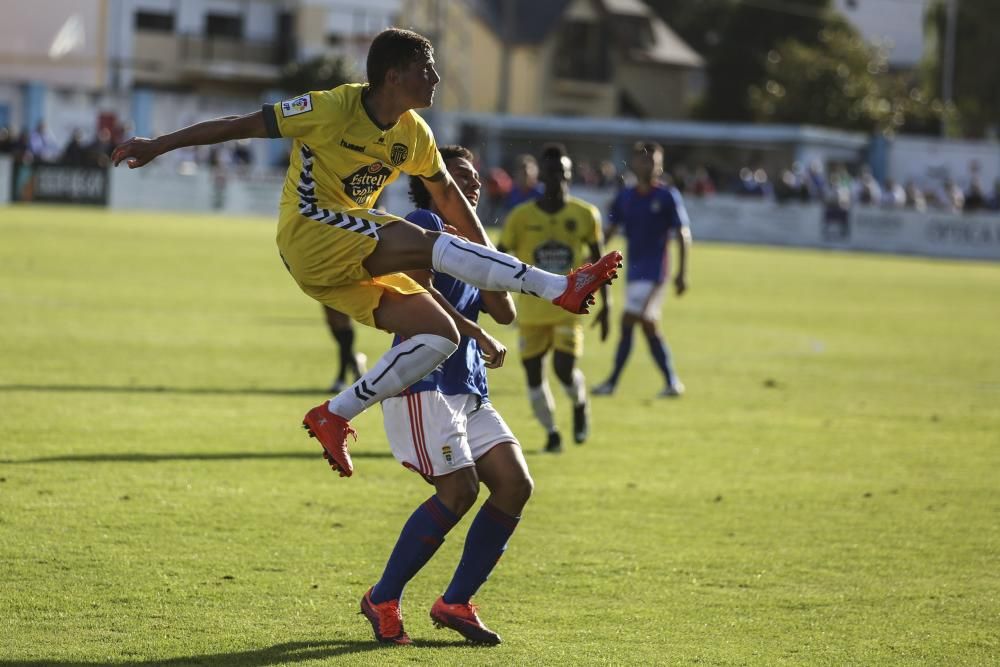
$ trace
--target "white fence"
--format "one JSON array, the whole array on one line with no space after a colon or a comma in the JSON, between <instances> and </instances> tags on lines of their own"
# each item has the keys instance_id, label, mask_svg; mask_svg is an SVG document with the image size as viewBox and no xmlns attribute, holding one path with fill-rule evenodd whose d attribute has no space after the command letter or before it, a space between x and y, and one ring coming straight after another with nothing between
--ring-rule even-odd
<instances>
[{"instance_id":1,"label":"white fence","mask_svg":"<svg viewBox=\"0 0 1000 667\"><path fill-rule=\"evenodd\" d=\"M782 204L723 196L689 201L688 206L694 238L701 240L824 248L1000 261L1000 216L980 214L963 215L870 207L853 207L844 221L829 220L821 204Z\"/></svg>"},{"instance_id":2,"label":"white fence","mask_svg":"<svg viewBox=\"0 0 1000 667\"><path fill-rule=\"evenodd\" d=\"M975 214L966 215L866 207L854 207L845 218L829 220L821 204L788 204L720 195L705 199L689 199L687 203L695 240L851 250L1000 261L1000 215ZM276 217L283 179L280 175L244 177L237 175L215 176L204 170L186 176L164 169L131 170L120 168L111 170L108 201L110 208L194 212L219 212L232 215ZM400 178L389 190L381 204L388 210L398 212L410 210L406 196L406 178ZM604 212L614 193L608 190L574 188L574 194L593 203ZM11 178L10 160L5 157L0 161L0 205L8 201Z\"/></svg>"}]
</instances>

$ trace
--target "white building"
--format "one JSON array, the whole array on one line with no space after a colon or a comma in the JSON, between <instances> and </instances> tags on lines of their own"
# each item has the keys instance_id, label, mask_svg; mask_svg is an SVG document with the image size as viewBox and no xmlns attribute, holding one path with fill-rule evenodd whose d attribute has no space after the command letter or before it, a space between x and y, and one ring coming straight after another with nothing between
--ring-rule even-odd
<instances>
[{"instance_id":1,"label":"white building","mask_svg":"<svg viewBox=\"0 0 1000 667\"><path fill-rule=\"evenodd\" d=\"M212 116L249 111L262 102L281 98L281 70L287 63L333 52L345 55L362 77L365 51L373 35L394 23L401 0L14 0L5 4L5 20L0 23L0 124L21 131L44 120L58 143L64 143L75 128L92 137L101 127L144 135L166 131Z\"/></svg>"},{"instance_id":2,"label":"white building","mask_svg":"<svg viewBox=\"0 0 1000 667\"><path fill-rule=\"evenodd\" d=\"M931 0L834 0L834 7L846 17L870 43L885 47L889 54L889 62L892 67L899 69L909 69L914 67L924 55L924 19Z\"/></svg>"}]
</instances>

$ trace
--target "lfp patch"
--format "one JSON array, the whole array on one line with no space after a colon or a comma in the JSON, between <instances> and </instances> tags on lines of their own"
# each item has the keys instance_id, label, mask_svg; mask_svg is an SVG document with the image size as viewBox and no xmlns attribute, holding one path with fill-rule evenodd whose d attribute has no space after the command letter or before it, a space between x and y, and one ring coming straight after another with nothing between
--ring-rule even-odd
<instances>
[{"instance_id":1,"label":"lfp patch","mask_svg":"<svg viewBox=\"0 0 1000 667\"><path fill-rule=\"evenodd\" d=\"M311 94L305 94L295 98L281 102L281 108L283 117L288 117L298 115L312 110Z\"/></svg>"}]
</instances>

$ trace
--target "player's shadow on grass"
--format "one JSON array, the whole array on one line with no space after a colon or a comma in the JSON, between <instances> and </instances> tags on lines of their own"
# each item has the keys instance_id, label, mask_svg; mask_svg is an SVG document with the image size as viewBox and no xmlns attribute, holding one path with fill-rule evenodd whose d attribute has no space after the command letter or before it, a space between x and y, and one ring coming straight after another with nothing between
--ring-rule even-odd
<instances>
[{"instance_id":1,"label":"player's shadow on grass","mask_svg":"<svg viewBox=\"0 0 1000 667\"><path fill-rule=\"evenodd\" d=\"M151 463L192 460L205 461L288 459L322 459L322 454L318 452L294 452L201 452L179 453L141 453L133 452L84 454L76 455L61 455L23 459L0 459L0 464L78 463L97 463L112 462L135 463ZM353 459L378 458L393 458L391 452L373 451L350 452Z\"/></svg>"},{"instance_id":2,"label":"player's shadow on grass","mask_svg":"<svg viewBox=\"0 0 1000 667\"><path fill-rule=\"evenodd\" d=\"M63 667L92 667L112 665L116 667L151 667L155 666L178 667L182 665L209 665L219 667L265 667L277 664L287 664L331 658L344 655L386 650L399 651L410 651L421 648L474 647L464 640L445 640L415 641L411 647L398 647L381 645L371 641L310 641L281 643L267 648L231 653L210 654L131 661L127 660L111 662L104 660L90 662L66 660L11 660L0 659L0 667L40 667L44 666Z\"/></svg>"},{"instance_id":3,"label":"player's shadow on grass","mask_svg":"<svg viewBox=\"0 0 1000 667\"><path fill-rule=\"evenodd\" d=\"M328 389L318 387L284 388L251 387L239 388L183 387L176 387L156 385L91 385L59 384L45 385L23 384L0 384L0 392L51 392L74 393L135 393L158 394L209 395L245 395L284 396L329 395Z\"/></svg>"}]
</instances>

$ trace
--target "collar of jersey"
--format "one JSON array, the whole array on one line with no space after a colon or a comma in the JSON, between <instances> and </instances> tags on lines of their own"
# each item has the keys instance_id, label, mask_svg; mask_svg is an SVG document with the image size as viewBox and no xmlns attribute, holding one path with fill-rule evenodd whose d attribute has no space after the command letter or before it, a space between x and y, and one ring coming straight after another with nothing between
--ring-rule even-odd
<instances>
[{"instance_id":1,"label":"collar of jersey","mask_svg":"<svg viewBox=\"0 0 1000 667\"><path fill-rule=\"evenodd\" d=\"M366 103L366 94L370 89L367 84L361 88L360 103L367 117L379 131L386 132L390 130L398 124L398 120L390 125L384 126L380 124L374 116L373 116Z\"/></svg>"}]
</instances>

